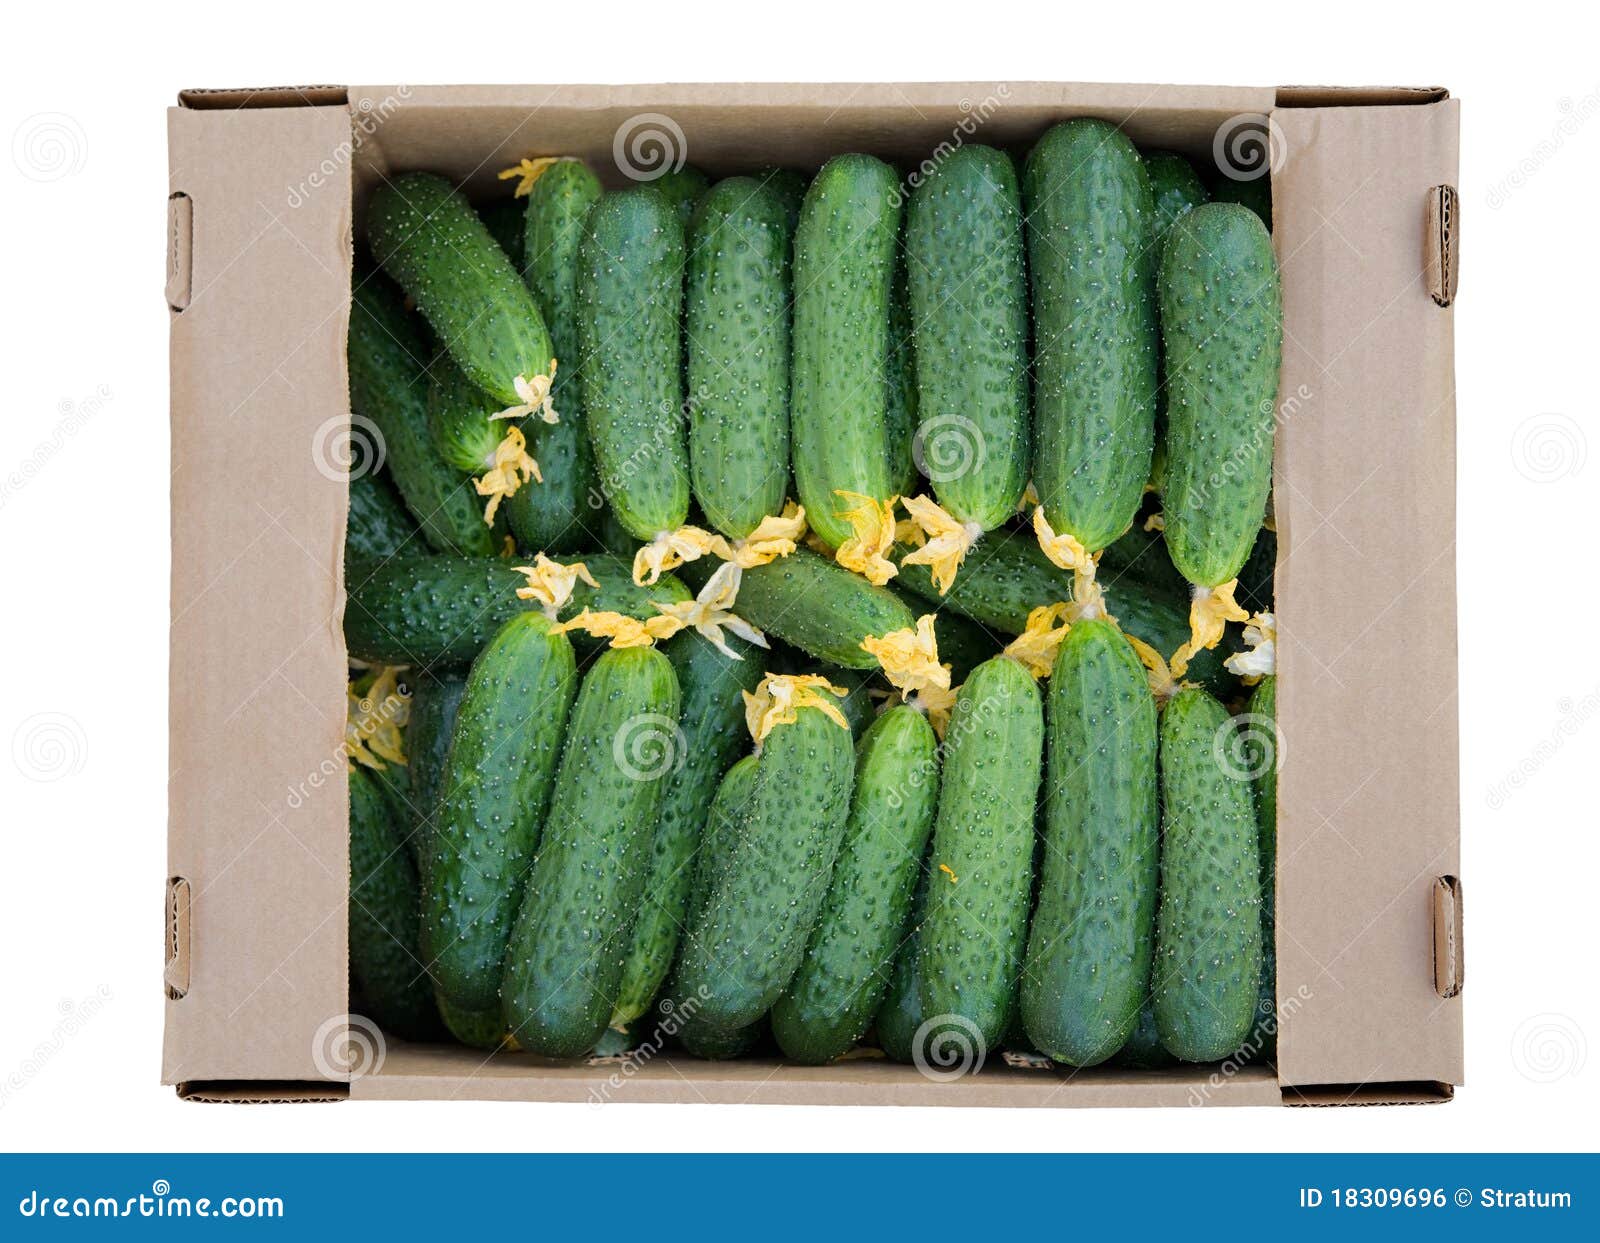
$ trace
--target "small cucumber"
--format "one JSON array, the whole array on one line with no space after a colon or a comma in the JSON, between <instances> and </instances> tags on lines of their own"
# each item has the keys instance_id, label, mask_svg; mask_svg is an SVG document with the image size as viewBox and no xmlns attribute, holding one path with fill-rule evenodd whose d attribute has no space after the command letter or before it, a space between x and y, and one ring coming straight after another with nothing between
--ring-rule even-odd
<instances>
[{"instance_id":1,"label":"small cucumber","mask_svg":"<svg viewBox=\"0 0 1600 1243\"><path fill-rule=\"evenodd\" d=\"M478 205L476 211L498 246L504 251L518 273L524 270L524 236L525 215L524 204L516 198L500 197Z\"/></svg>"},{"instance_id":2,"label":"small cucumber","mask_svg":"<svg viewBox=\"0 0 1600 1243\"><path fill-rule=\"evenodd\" d=\"M509 619L538 606L534 601L517 599L516 590L526 585L526 578L505 560L440 556L397 558L381 563L358 562L346 568L347 598L344 625L346 644L352 657L374 663L407 665L414 670L439 670L468 665L498 628ZM613 611L644 619L658 614L653 602L671 603L690 600L691 594L679 578L668 573L648 588L632 583L631 559L607 553L588 553L569 558L584 563L599 585L597 590L580 581L558 617L566 621L586 607L599 611Z\"/></svg>"},{"instance_id":3,"label":"small cucumber","mask_svg":"<svg viewBox=\"0 0 1600 1243\"><path fill-rule=\"evenodd\" d=\"M1189 582L1209 589L1237 577L1260 530L1271 481L1282 328L1281 293L1271 237L1256 216L1237 204L1211 203L1195 207L1172 226L1161 265L1161 301L1168 403L1165 476L1162 495L1166 543L1174 563Z\"/></svg>"},{"instance_id":4,"label":"small cucumber","mask_svg":"<svg viewBox=\"0 0 1600 1243\"><path fill-rule=\"evenodd\" d=\"M507 1038L504 1022L498 1004L482 1011L464 1010L454 1005L440 992L435 999L443 1022L450 1035L458 1042L469 1047L490 1051L497 1050L506 1044Z\"/></svg>"},{"instance_id":5,"label":"small cucumber","mask_svg":"<svg viewBox=\"0 0 1600 1243\"><path fill-rule=\"evenodd\" d=\"M649 184L665 198L678 214L682 226L686 229L697 205L710 186L710 178L700 168L686 164L682 169L669 170Z\"/></svg>"},{"instance_id":6,"label":"small cucumber","mask_svg":"<svg viewBox=\"0 0 1600 1243\"><path fill-rule=\"evenodd\" d=\"M1248 776L1228 762L1234 726L1224 706L1202 690L1185 688L1172 698L1163 711L1160 732L1160 757L1163 822L1160 899L1153 978L1154 1012L1163 1045L1185 1061L1212 1061L1228 1057L1240 1047L1254 1022L1261 974L1262 918L1256 819Z\"/></svg>"},{"instance_id":7,"label":"small cucumber","mask_svg":"<svg viewBox=\"0 0 1600 1243\"><path fill-rule=\"evenodd\" d=\"M409 552L415 554L424 551L419 531L391 482L386 476L370 473L351 475L349 483L349 500L345 545L345 558L382 558Z\"/></svg>"},{"instance_id":8,"label":"small cucumber","mask_svg":"<svg viewBox=\"0 0 1600 1243\"><path fill-rule=\"evenodd\" d=\"M886 991L933 821L938 787L937 739L924 713L903 704L888 710L873 723L857 747L855 785L844 841L803 962L771 1013L774 1034L784 1054L801 1063L822 1064L847 1051L865 1031Z\"/></svg>"},{"instance_id":9,"label":"small cucumber","mask_svg":"<svg viewBox=\"0 0 1600 1243\"><path fill-rule=\"evenodd\" d=\"M795 238L792 429L795 482L811 526L828 545L836 547L853 533L849 524L835 514L841 507L837 489L886 500L892 492L886 411L889 298L900 218L896 173L885 163L867 155L841 155L827 162L807 189Z\"/></svg>"},{"instance_id":10,"label":"small cucumber","mask_svg":"<svg viewBox=\"0 0 1600 1243\"><path fill-rule=\"evenodd\" d=\"M916 459L916 432L919 424L918 381L906 255L903 240L897 249L889 303L889 334L886 370L887 388L886 424L889 455L889 477L895 494L903 496L915 494L919 477Z\"/></svg>"},{"instance_id":11,"label":"small cucumber","mask_svg":"<svg viewBox=\"0 0 1600 1243\"><path fill-rule=\"evenodd\" d=\"M1278 742L1276 720L1276 676L1267 676L1258 684L1248 700L1247 715L1240 727L1248 771L1254 775L1254 782L1262 914L1262 966L1255 1031L1250 1044L1270 1056L1275 1051L1278 1021L1277 1010L1275 936L1275 882L1277 843L1277 770Z\"/></svg>"},{"instance_id":12,"label":"small cucumber","mask_svg":"<svg viewBox=\"0 0 1600 1243\"><path fill-rule=\"evenodd\" d=\"M686 339L689 391L689 449L694 498L712 525L731 539L747 536L765 516L781 512L789 482L790 237L783 205L777 194L747 176L723 180L699 202L691 227L686 306Z\"/></svg>"},{"instance_id":13,"label":"small cucumber","mask_svg":"<svg viewBox=\"0 0 1600 1243\"><path fill-rule=\"evenodd\" d=\"M678 976L681 995L698 1000L697 1018L710 1027L731 1030L751 1025L775 1002L798 968L826 894L848 814L853 776L851 734L816 707L799 707L793 723L776 726L766 738L730 857L713 878L706 904L686 944Z\"/></svg>"},{"instance_id":14,"label":"small cucumber","mask_svg":"<svg viewBox=\"0 0 1600 1243\"><path fill-rule=\"evenodd\" d=\"M997 657L980 666L960 689L943 746L940 799L934 831L929 898L920 936L921 1006L926 1015L958 1023L983 1050L998 1049L1013 1011L1026 938L1035 844L1035 800L1040 778L1043 738L1043 712L1038 688L1028 670L1008 657Z\"/></svg>"},{"instance_id":15,"label":"small cucumber","mask_svg":"<svg viewBox=\"0 0 1600 1243\"><path fill-rule=\"evenodd\" d=\"M930 479L939 504L957 520L988 532L1012 517L1029 479L1028 304L1020 192L1011 158L990 147L969 144L950 154L913 192L908 213L906 244L912 316L921 365L917 373L919 407L927 416L920 429L921 467Z\"/></svg>"},{"instance_id":16,"label":"small cucumber","mask_svg":"<svg viewBox=\"0 0 1600 1243\"><path fill-rule=\"evenodd\" d=\"M524 613L503 624L473 664L461 702L440 787L438 821L423 902L422 943L435 985L454 1006L483 1011L497 1002L502 959L536 847L576 681L575 657L570 642L540 613Z\"/></svg>"},{"instance_id":17,"label":"small cucumber","mask_svg":"<svg viewBox=\"0 0 1600 1243\"><path fill-rule=\"evenodd\" d=\"M557 371L553 400L560 417L556 425L533 419L528 429L529 451L540 464L544 483L519 489L506 503L509 524L520 545L530 552L570 552L598 544L598 520L590 499L598 497L598 484L581 401L576 293L579 250L588 214L603 193L598 178L588 166L577 160L563 160L547 168L529 192L525 217L526 283L543 315L562 366Z\"/></svg>"},{"instance_id":18,"label":"small cucumber","mask_svg":"<svg viewBox=\"0 0 1600 1243\"><path fill-rule=\"evenodd\" d=\"M1155 215L1149 179L1136 148L1118 128L1102 120L1079 118L1054 125L1028 156L1025 176L1035 331L1034 484L1053 529L1073 535L1091 553L1102 549L1125 531L1137 511L1150 470L1158 379L1158 331L1155 294Z\"/></svg>"},{"instance_id":19,"label":"small cucumber","mask_svg":"<svg viewBox=\"0 0 1600 1243\"><path fill-rule=\"evenodd\" d=\"M441 460L433 447L428 424L428 394L424 368L434 353L425 344L415 319L404 310L399 291L383 276L373 272L360 280L353 290L347 349L351 411L355 417L368 421L381 436L386 464L406 505L419 524L426 541L435 551L485 556L495 551L492 531L483 521L483 508L471 483Z\"/></svg>"},{"instance_id":20,"label":"small cucumber","mask_svg":"<svg viewBox=\"0 0 1600 1243\"><path fill-rule=\"evenodd\" d=\"M1045 775L1045 832L1040 892L1031 927L1021 987L1021 1017L1034 1048L1072 1066L1092 1066L1114 1055L1132 1034L1149 986L1158 877L1157 713L1142 664L1114 622L1091 620L1075 623L1058 649L1047 693L1048 742Z\"/></svg>"},{"instance_id":21,"label":"small cucumber","mask_svg":"<svg viewBox=\"0 0 1600 1243\"><path fill-rule=\"evenodd\" d=\"M590 211L580 249L577 297L584 414L603 490L621 524L639 540L649 540L684 523L689 499L689 470L681 366L681 321L683 301L684 231L676 209L655 189L635 188L608 194Z\"/></svg>"},{"instance_id":22,"label":"small cucumber","mask_svg":"<svg viewBox=\"0 0 1600 1243\"><path fill-rule=\"evenodd\" d=\"M549 1057L576 1057L593 1048L605 1030L618 989L649 866L650 841L657 817L663 780L676 755L680 691L670 660L652 647L607 649L589 669L573 708L538 852L505 957L502 1003L508 1028L522 1050Z\"/></svg>"},{"instance_id":23,"label":"small cucumber","mask_svg":"<svg viewBox=\"0 0 1600 1243\"><path fill-rule=\"evenodd\" d=\"M349 961L353 985L379 1027L408 1039L426 1039L436 1033L439 1025L424 963L418 947L418 885L416 871L402 841L389 804L368 771L353 765L349 774L350 891L348 910Z\"/></svg>"},{"instance_id":24,"label":"small cucumber","mask_svg":"<svg viewBox=\"0 0 1600 1243\"><path fill-rule=\"evenodd\" d=\"M1210 200L1211 196L1190 162L1184 156L1168 151L1150 151L1142 155L1150 182L1155 213L1155 240L1158 256L1174 222L1192 207Z\"/></svg>"},{"instance_id":25,"label":"small cucumber","mask_svg":"<svg viewBox=\"0 0 1600 1243\"><path fill-rule=\"evenodd\" d=\"M664 782L650 849L649 873L610 1022L612 1027L624 1028L646 1013L670 968L686 917L695 855L719 782L746 742L742 691L754 691L762 676L759 651L734 637L728 644L744 658L732 660L696 633L679 634L662 647L677 673L681 696L679 732L674 741L674 763Z\"/></svg>"},{"instance_id":26,"label":"small cucumber","mask_svg":"<svg viewBox=\"0 0 1600 1243\"><path fill-rule=\"evenodd\" d=\"M413 831L419 868L426 885L426 869L433 852L434 836L437 829L437 804L451 737L466 685L466 676L449 671L419 672L407 673L411 694L409 717L405 729L405 747L411 779L415 819Z\"/></svg>"},{"instance_id":27,"label":"small cucumber","mask_svg":"<svg viewBox=\"0 0 1600 1243\"><path fill-rule=\"evenodd\" d=\"M501 408L494 398L480 389L448 358L435 359L430 371L428 397L429 432L436 452L454 469L465 474L480 474L492 466L496 449L512 422L522 428L521 421L490 421ZM531 488L539 486L534 480L525 485Z\"/></svg>"},{"instance_id":28,"label":"small cucumber","mask_svg":"<svg viewBox=\"0 0 1600 1243\"><path fill-rule=\"evenodd\" d=\"M920 860L909 919L902 929L887 991L874 1022L878 1044L892 1061L910 1065L915 1061L916 1037L925 1019L921 1004L920 947L920 927L926 908L931 869L930 856L926 854Z\"/></svg>"},{"instance_id":29,"label":"small cucumber","mask_svg":"<svg viewBox=\"0 0 1600 1243\"><path fill-rule=\"evenodd\" d=\"M543 318L515 268L465 198L442 177L412 171L376 187L367 210L368 241L381 266L406 291L452 358L473 383L507 407L521 402L515 380L548 373L555 354Z\"/></svg>"}]
</instances>

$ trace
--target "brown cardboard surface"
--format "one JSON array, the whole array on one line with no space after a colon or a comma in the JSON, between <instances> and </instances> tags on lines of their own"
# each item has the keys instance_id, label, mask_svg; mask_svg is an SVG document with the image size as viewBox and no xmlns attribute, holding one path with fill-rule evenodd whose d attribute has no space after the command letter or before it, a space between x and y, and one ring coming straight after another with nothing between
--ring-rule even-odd
<instances>
[{"instance_id":1,"label":"brown cardboard surface","mask_svg":"<svg viewBox=\"0 0 1600 1243\"><path fill-rule=\"evenodd\" d=\"M1458 104L1446 101L1423 106L1277 110L1282 162L1274 178L1275 240L1283 273L1285 336L1274 493L1280 544L1277 584L1279 711L1283 742L1279 783L1278 980L1280 998L1298 999L1279 1039L1279 1074L1285 1085L1462 1079L1462 998L1440 998L1434 983L1434 879L1458 873L1453 310L1433 302L1426 277L1425 240L1431 189L1457 178Z\"/></svg>"},{"instance_id":2,"label":"brown cardboard surface","mask_svg":"<svg viewBox=\"0 0 1600 1243\"><path fill-rule=\"evenodd\" d=\"M334 166L320 192L290 195L350 141L348 113L335 107L169 114L170 193L186 195L192 210L190 300L171 317L172 539L168 876L189 882L188 979L183 995L167 999L163 1080L319 1078L313 1040L324 1021L346 1011L347 802L342 757L344 682L342 548L347 489L335 470L318 470L349 416L343 349L349 286L349 171ZM323 787L291 797L316 775Z\"/></svg>"}]
</instances>

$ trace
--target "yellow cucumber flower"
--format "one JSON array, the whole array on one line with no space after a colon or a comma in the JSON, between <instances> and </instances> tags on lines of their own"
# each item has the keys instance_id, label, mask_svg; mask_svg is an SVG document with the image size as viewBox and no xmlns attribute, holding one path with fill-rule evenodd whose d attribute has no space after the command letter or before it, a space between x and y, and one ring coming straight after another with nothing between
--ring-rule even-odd
<instances>
[{"instance_id":1,"label":"yellow cucumber flower","mask_svg":"<svg viewBox=\"0 0 1600 1243\"><path fill-rule=\"evenodd\" d=\"M846 568L863 575L876 586L883 586L898 573L897 567L884 555L893 547L896 531L894 510L899 498L894 496L881 503L863 494L836 489L834 494L847 503L848 508L835 511L835 516L849 523L854 533L837 548L834 559Z\"/></svg>"}]
</instances>

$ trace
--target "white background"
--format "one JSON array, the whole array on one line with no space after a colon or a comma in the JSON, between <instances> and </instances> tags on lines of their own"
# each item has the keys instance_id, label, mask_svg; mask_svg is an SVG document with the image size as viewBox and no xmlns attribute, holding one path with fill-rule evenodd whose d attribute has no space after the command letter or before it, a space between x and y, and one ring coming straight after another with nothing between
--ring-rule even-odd
<instances>
[{"instance_id":1,"label":"white background","mask_svg":"<svg viewBox=\"0 0 1600 1243\"><path fill-rule=\"evenodd\" d=\"M915 4L878 17L866 5L734 6L722 18L656 2L631 20L608 4L510 5L473 17L467 5L336 5L281 2L246 14L221 5L167 4L159 18L53 2L12 10L0 83L0 129L15 141L3 160L5 398L0 416L0 633L0 810L4 992L0 1007L0 1145L42 1149L618 1149L1499 1149L1591 1146L1600 1085L1600 1005L1593 985L1600 731L1595 535L1597 520L1595 170L1600 161L1600 76L1578 7L1519 3L1511 13L1359 4L1233 8L1205 20L1193 5L1092 6L1136 23L1131 29L1058 6ZM1468 914L1467 1085L1446 1108L1067 1112L437 1104L241 1109L181 1105L159 1077L161 897L164 878L167 594L167 313L162 296L167 155L164 112L180 87L329 82L655 81L660 80L1058 80L1446 84L1463 102L1464 245L1458 323L1463 867ZM66 155L26 149L47 113L68 117ZM1486 798L1492 785L1523 769L1529 776L1497 809ZM1490 193L1521 167L1525 175L1500 204ZM40 758L52 730L63 749Z\"/></svg>"}]
</instances>

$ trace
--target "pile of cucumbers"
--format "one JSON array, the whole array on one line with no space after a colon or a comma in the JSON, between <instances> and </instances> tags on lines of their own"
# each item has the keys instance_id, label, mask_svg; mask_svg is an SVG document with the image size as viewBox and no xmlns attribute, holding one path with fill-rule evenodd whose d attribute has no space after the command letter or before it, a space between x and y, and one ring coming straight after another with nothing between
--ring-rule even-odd
<instances>
[{"instance_id":1,"label":"pile of cucumbers","mask_svg":"<svg viewBox=\"0 0 1600 1243\"><path fill-rule=\"evenodd\" d=\"M812 174L766 168L714 182L690 167L610 191L582 161L550 161L520 196L477 207L442 177L408 171L380 185L367 204L348 333L351 407L383 449L351 472L344 628L354 678L399 668L405 764L354 754L350 775L352 1005L396 1036L566 1059L672 1047L700 1057L776 1056L816 1065L864 1046L924 1067L943 1067L953 1032L974 1066L1004 1050L1077 1067L1270 1057L1274 1033L1275 677L1229 659L1245 642L1235 612L1221 642L1165 667L1191 636L1191 607L1217 593L1269 625L1276 546L1268 511L1281 327L1278 277L1266 211L1171 152L1142 152L1110 123L1072 118L1018 154L969 143L905 173L868 154L840 154ZM783 555L744 558L731 611L761 633L646 632L645 624L717 590L722 557L741 556L801 506L808 533ZM938 707L889 683L874 643L930 616L953 696ZM1076 594L1079 607L1041 669L1007 647ZM539 556L583 573L557 598L523 589ZM688 527L725 553L661 560ZM925 498L916 524L895 517L904 498ZM889 515L869 539L860 514Z\"/></svg>"}]
</instances>

